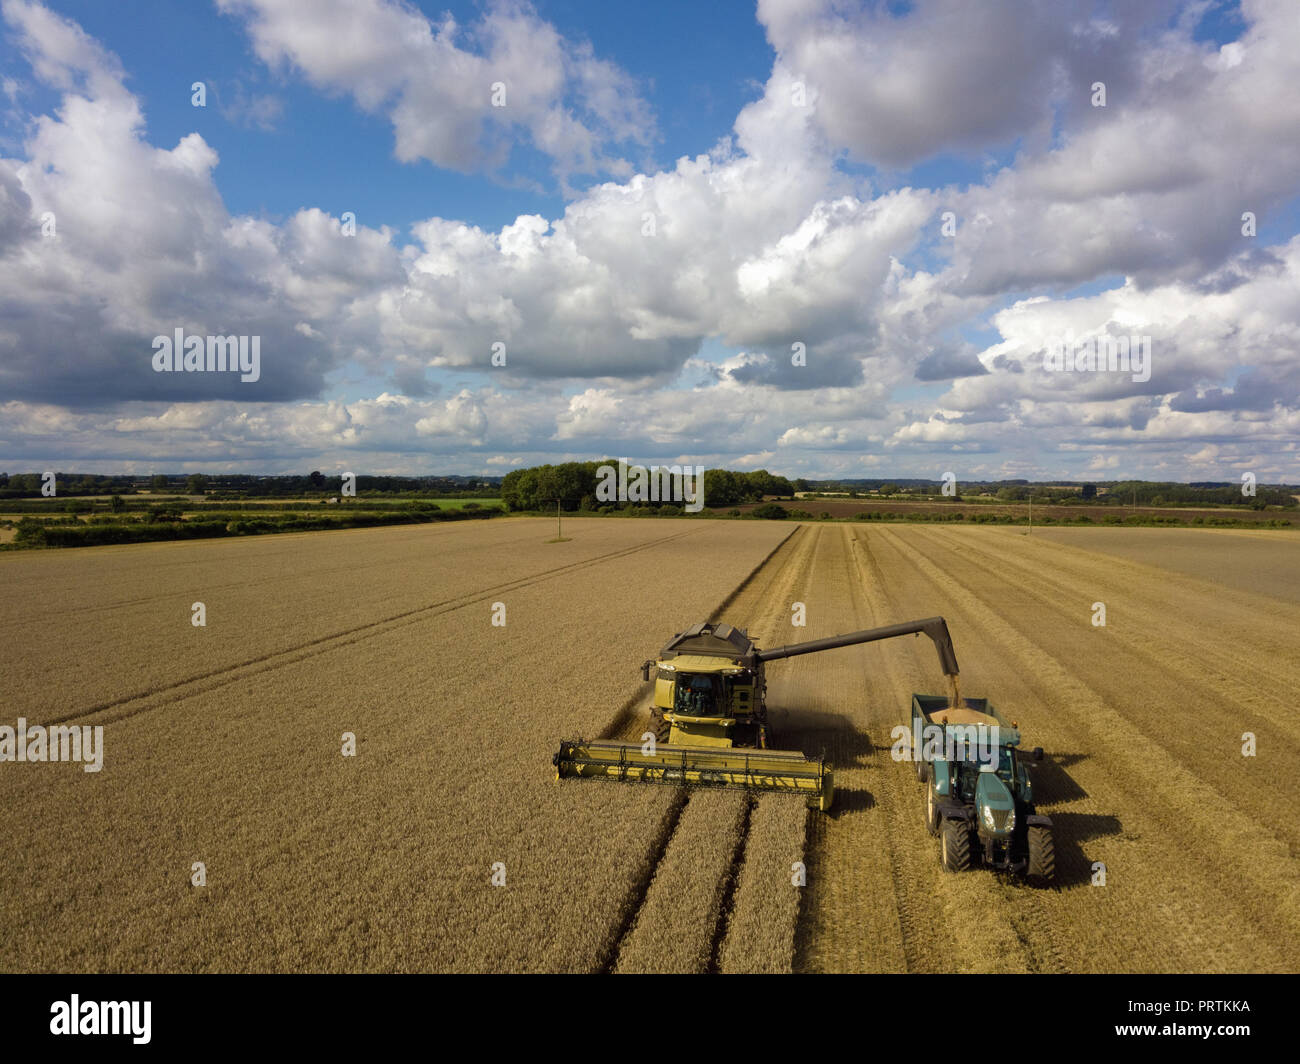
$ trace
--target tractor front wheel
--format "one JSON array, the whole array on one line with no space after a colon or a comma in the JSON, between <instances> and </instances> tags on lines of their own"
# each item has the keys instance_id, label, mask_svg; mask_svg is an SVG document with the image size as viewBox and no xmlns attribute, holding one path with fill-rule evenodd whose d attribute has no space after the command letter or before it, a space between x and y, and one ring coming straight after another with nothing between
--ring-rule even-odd
<instances>
[{"instance_id":1,"label":"tractor front wheel","mask_svg":"<svg viewBox=\"0 0 1300 1064\"><path fill-rule=\"evenodd\" d=\"M971 833L967 824L961 820L950 819L943 821L941 839L941 856L944 867L953 872L960 872L969 869L971 865Z\"/></svg>"},{"instance_id":2,"label":"tractor front wheel","mask_svg":"<svg viewBox=\"0 0 1300 1064\"><path fill-rule=\"evenodd\" d=\"M1042 825L1031 825L1028 829L1029 860L1027 873L1029 877L1051 883L1055 876L1055 861L1054 840L1051 827Z\"/></svg>"},{"instance_id":3,"label":"tractor front wheel","mask_svg":"<svg viewBox=\"0 0 1300 1064\"><path fill-rule=\"evenodd\" d=\"M936 795L934 786L927 786L926 810L926 816L927 830L931 836L937 836L939 832L940 819L938 807L938 799Z\"/></svg>"}]
</instances>

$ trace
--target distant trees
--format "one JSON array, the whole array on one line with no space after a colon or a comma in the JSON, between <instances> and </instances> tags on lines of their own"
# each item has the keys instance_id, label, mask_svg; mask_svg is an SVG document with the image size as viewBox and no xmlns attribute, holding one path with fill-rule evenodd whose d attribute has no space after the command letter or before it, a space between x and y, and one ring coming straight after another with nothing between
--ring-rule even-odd
<instances>
[{"instance_id":1,"label":"distant trees","mask_svg":"<svg viewBox=\"0 0 1300 1064\"><path fill-rule=\"evenodd\" d=\"M707 470L705 477L705 505L712 507L733 506L737 504L762 500L765 495L790 498L794 496L797 487L787 479L774 475L766 470L747 472L737 472L723 469Z\"/></svg>"},{"instance_id":2,"label":"distant trees","mask_svg":"<svg viewBox=\"0 0 1300 1064\"><path fill-rule=\"evenodd\" d=\"M562 510L578 510L583 496L595 494L597 480L597 463L582 463L573 462L552 466L543 466L538 478L538 499L545 503L558 502Z\"/></svg>"},{"instance_id":3,"label":"distant trees","mask_svg":"<svg viewBox=\"0 0 1300 1064\"><path fill-rule=\"evenodd\" d=\"M764 469L760 469L743 475L751 486L757 490L760 495L770 495L782 497L793 497L795 489L789 480L772 474Z\"/></svg>"},{"instance_id":4,"label":"distant trees","mask_svg":"<svg viewBox=\"0 0 1300 1064\"><path fill-rule=\"evenodd\" d=\"M558 499L563 510L593 509L610 502L620 507L627 502L602 499L596 493L602 478L597 471L603 466L618 466L614 459L582 463L576 462L539 466L510 471L503 479L500 492L503 501L510 510L535 510L553 507ZM704 505L711 507L727 507L761 500L767 494L787 498L794 496L795 486L787 478L776 476L766 470L743 472L721 469L707 469L703 475ZM685 501L680 496L672 499L666 497L644 500L648 505L673 504Z\"/></svg>"},{"instance_id":5,"label":"distant trees","mask_svg":"<svg viewBox=\"0 0 1300 1064\"><path fill-rule=\"evenodd\" d=\"M558 499L561 510L572 511L580 509L585 498L590 498L589 506L594 504L598 479L597 470L605 462L571 463L556 465L546 465L511 471L504 476L501 487L501 498L509 510L535 510L554 506Z\"/></svg>"},{"instance_id":6,"label":"distant trees","mask_svg":"<svg viewBox=\"0 0 1300 1064\"><path fill-rule=\"evenodd\" d=\"M1259 486L1255 496L1243 496L1240 484L1207 483L1187 484L1167 482L1122 481L1110 486L1107 495L1118 503L1130 503L1135 500L1140 505L1247 505L1253 508L1272 505L1292 509L1297 505L1289 489Z\"/></svg>"},{"instance_id":7,"label":"distant trees","mask_svg":"<svg viewBox=\"0 0 1300 1064\"><path fill-rule=\"evenodd\" d=\"M504 476L501 488L503 502L509 510L536 509L538 471L535 467L519 470L512 470Z\"/></svg>"},{"instance_id":8,"label":"distant trees","mask_svg":"<svg viewBox=\"0 0 1300 1064\"><path fill-rule=\"evenodd\" d=\"M1290 488L1259 486L1255 497L1242 497L1240 486L1229 483L1181 484L1166 482L1121 482L1106 485L1107 494L1100 495L1098 483L1085 483L1074 489L1034 484L1024 480L973 482L964 485L966 498L975 492L995 495L1002 503L1059 503L1072 498L1126 506L1136 497L1137 504L1151 506L1223 505L1296 508ZM682 502L681 498L660 497L619 501L598 496L597 489L602 480L597 471L604 465L617 466L615 458L598 461L561 463L515 470L506 475L499 490L507 509L529 511L555 508L557 499L563 511L590 511L632 506L654 507ZM723 511L762 501L766 498L792 499L798 490L825 491L832 487L846 487L833 482L817 482L803 478L793 481L765 470L743 471L708 468L704 474L704 506ZM938 497L928 488L896 482L879 482L879 496L910 497L928 496L952 503L962 501L958 496Z\"/></svg>"},{"instance_id":9,"label":"distant trees","mask_svg":"<svg viewBox=\"0 0 1300 1064\"><path fill-rule=\"evenodd\" d=\"M744 474L722 469L707 471L705 475L705 505L713 507L733 506L760 498L762 492L756 492Z\"/></svg>"}]
</instances>

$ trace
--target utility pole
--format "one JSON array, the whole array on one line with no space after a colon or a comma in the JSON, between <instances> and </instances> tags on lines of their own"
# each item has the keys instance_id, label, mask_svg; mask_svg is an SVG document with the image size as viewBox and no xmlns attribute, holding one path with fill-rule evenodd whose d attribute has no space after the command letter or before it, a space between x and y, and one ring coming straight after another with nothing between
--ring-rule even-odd
<instances>
[{"instance_id":1,"label":"utility pole","mask_svg":"<svg viewBox=\"0 0 1300 1064\"><path fill-rule=\"evenodd\" d=\"M1032 494L1030 494L1028 500L1029 523L1028 532L1027 534L1032 534Z\"/></svg>"}]
</instances>

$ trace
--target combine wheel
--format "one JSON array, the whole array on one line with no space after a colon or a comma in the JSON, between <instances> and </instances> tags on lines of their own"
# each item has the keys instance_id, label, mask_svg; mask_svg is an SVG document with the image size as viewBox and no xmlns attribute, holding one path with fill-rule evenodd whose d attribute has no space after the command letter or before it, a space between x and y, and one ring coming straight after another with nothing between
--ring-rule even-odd
<instances>
[{"instance_id":1,"label":"combine wheel","mask_svg":"<svg viewBox=\"0 0 1300 1064\"><path fill-rule=\"evenodd\" d=\"M653 707L650 712L651 722L651 730L655 735L656 746L669 744L671 723L664 719L662 710L657 707Z\"/></svg>"},{"instance_id":2,"label":"combine wheel","mask_svg":"<svg viewBox=\"0 0 1300 1064\"><path fill-rule=\"evenodd\" d=\"M967 870L971 864L971 831L963 820L949 819L943 822L941 836L941 856L944 867L950 871L959 872Z\"/></svg>"},{"instance_id":3,"label":"combine wheel","mask_svg":"<svg viewBox=\"0 0 1300 1064\"><path fill-rule=\"evenodd\" d=\"M1055 861L1054 840L1051 827L1040 825L1031 825L1028 829L1029 862L1027 872L1029 877L1052 883L1055 875Z\"/></svg>"},{"instance_id":4,"label":"combine wheel","mask_svg":"<svg viewBox=\"0 0 1300 1064\"><path fill-rule=\"evenodd\" d=\"M932 836L937 836L939 832L940 819L938 807L938 799L933 785L927 787L926 810L926 820L928 832Z\"/></svg>"}]
</instances>

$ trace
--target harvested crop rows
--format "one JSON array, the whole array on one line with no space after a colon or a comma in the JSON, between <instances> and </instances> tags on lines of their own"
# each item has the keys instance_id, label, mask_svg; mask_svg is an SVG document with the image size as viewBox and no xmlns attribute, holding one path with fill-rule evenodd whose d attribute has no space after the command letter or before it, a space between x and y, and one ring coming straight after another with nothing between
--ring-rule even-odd
<instances>
[{"instance_id":1,"label":"harvested crop rows","mask_svg":"<svg viewBox=\"0 0 1300 1064\"><path fill-rule=\"evenodd\" d=\"M153 603L154 616L137 600L124 605L135 624L113 623L114 609L83 591L90 620L75 609L77 575L50 564L60 556L32 555L47 580L6 558L8 584L26 592L5 599L5 676L32 672L42 639L23 635L22 610L42 616L43 635L95 658L136 660L197 635L215 646L191 658L174 649L159 664L156 688L131 702L134 678L108 678L107 691L60 676L47 694L26 687L12 715L108 720L104 771L89 774L63 764L2 766L0 787L7 809L25 809L27 829L0 866L5 925L0 964L9 970L593 970L604 966L673 795L671 788L560 787L548 760L560 737L604 729L637 687L636 664L660 637L664 617L707 615L791 530L760 525L734 530L713 523L574 521L571 544L546 544L547 522L503 522L445 539L442 528L302 537L289 573L286 558L263 559L282 539L233 542L208 565L216 544L170 544L114 549L102 563L117 570L94 591ZM289 633L288 590L310 572L332 588L332 607ZM388 568L373 590L349 574L349 560ZM190 631L189 605L207 594L208 628ZM358 757L339 756L342 733L356 733ZM206 864L207 886L189 885L194 861ZM506 603L506 627L489 623L496 600ZM303 594L318 611L325 591ZM490 884L499 862L506 886Z\"/></svg>"},{"instance_id":2,"label":"harvested crop rows","mask_svg":"<svg viewBox=\"0 0 1300 1064\"><path fill-rule=\"evenodd\" d=\"M923 824L923 790L889 752L912 692L942 693L942 678L929 640L894 641L774 662L767 667L774 744L827 756L836 770L836 810L807 818L807 889L789 890L790 863L804 841L805 821L792 799L765 795L750 818L734 895L719 919L726 927L717 970L1068 972L1143 971L1294 971L1300 894L1296 825L1275 813L1296 788L1285 765L1298 729L1286 693L1296 678L1294 580L1265 600L1249 572L1258 556L1282 578L1287 552L1300 546L1283 535L1145 530L1147 556L1165 567L1108 556L1094 533L1085 550L1003 529L866 528L807 525L717 615L748 626L761 645L772 646L942 613L953 628L966 694L989 696L1048 756L1036 773L1041 807L1056 821L1059 885L1046 891L982 871L946 874ZM1213 581L1187 577L1182 552L1218 549ZM759 812L768 804L787 808L782 831L758 844ZM735 845L729 828L708 854L710 876ZM1259 743L1256 758L1241 757L1241 735L1249 730ZM807 628L790 627L792 603L806 604ZM1092 606L1101 600L1108 606L1108 626L1094 628ZM628 722L619 736L638 738L640 719Z\"/></svg>"},{"instance_id":3,"label":"harvested crop rows","mask_svg":"<svg viewBox=\"0 0 1300 1064\"><path fill-rule=\"evenodd\" d=\"M881 848L860 831L839 840L831 817L816 838L810 871L840 877L848 867L863 875L886 854L905 867L893 880L906 969L1069 971L1295 971L1294 945L1300 938L1296 826L1276 811L1287 807L1297 785L1287 768L1295 727L1288 696L1295 673L1297 607L1007 530L853 529L853 546L870 621L943 612L954 633L966 693L990 696L1048 756L1038 773L1041 804L1056 822L1060 889L1039 890L984 874L940 875L930 846L931 879L908 865L912 839L931 844L922 827L921 793L903 767L885 761L875 778L880 829L897 834ZM933 691L937 674L931 648L918 641L903 652L885 645L843 653L864 655L864 728L876 750L885 745L911 691ZM801 950L801 963L810 968L842 968L847 912L810 878L811 922ZM1224 539L1223 566L1249 565L1250 540ZM1258 756L1240 756L1244 731L1257 735ZM1108 626L1092 626L1092 605L1107 603ZM881 905L890 899L883 885L866 891ZM1093 885L1095 863L1105 864L1105 886Z\"/></svg>"},{"instance_id":4,"label":"harvested crop rows","mask_svg":"<svg viewBox=\"0 0 1300 1064\"><path fill-rule=\"evenodd\" d=\"M0 669L7 698L0 722L105 724L104 771L86 774L72 764L0 765L0 798L17 826L0 867L0 968L15 971L1293 971L1300 934L1300 825L1283 814L1295 796L1297 574L1288 533L1068 529L1024 537L1017 529L592 519L565 522L569 543L547 544L549 522L522 520L0 556ZM930 640L894 640L769 663L769 702L774 745L827 757L836 772L836 809L810 814L796 797L554 779L549 757L562 737L641 738L648 695L637 669L674 631L703 618L730 620L767 647L939 614L949 619L967 695L989 697L1048 758L1035 772L1040 806L1057 824L1058 887L1043 890L981 870L955 875L942 870L912 769L889 754L912 693L944 690ZM340 756L342 733L356 734L357 757ZM208 626L191 626L191 604L202 601ZM1242 733L1256 737L1257 757L1241 757ZM792 604L805 604L807 627L792 627ZM195 861L206 865L206 886L190 884ZM1092 625L1094 603L1106 604L1107 626ZM491 624L495 603L505 604L506 626Z\"/></svg>"}]
</instances>

